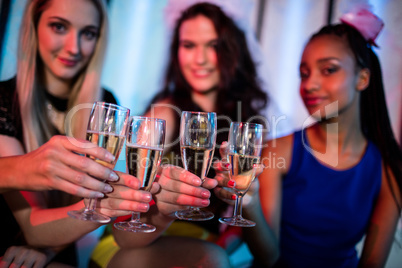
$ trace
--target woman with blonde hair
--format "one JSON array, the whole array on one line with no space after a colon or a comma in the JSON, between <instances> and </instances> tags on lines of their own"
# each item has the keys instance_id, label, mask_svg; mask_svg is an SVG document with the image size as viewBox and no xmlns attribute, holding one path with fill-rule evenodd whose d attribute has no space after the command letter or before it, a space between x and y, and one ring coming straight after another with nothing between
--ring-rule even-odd
<instances>
[{"instance_id":1,"label":"woman with blonde hair","mask_svg":"<svg viewBox=\"0 0 402 268\"><path fill-rule=\"evenodd\" d=\"M139 183L137 179L129 175L114 172L77 153L87 153L68 138L59 135L73 132L75 138L85 138L87 114L78 113L71 116L71 111L78 110L87 104L102 99L107 102L117 103L112 94L100 88L100 78L107 37L107 16L104 3L100 0L30 0L27 4L22 23L16 78L0 83L0 95L1 117L5 119L0 122L0 157L6 157L28 153L36 153L25 165L40 173L46 173L77 184L89 189L97 189L102 185L104 193L108 193L107 198L99 199L98 204L101 213L114 217L129 214L131 210L146 211L152 194L139 191ZM67 211L84 209L84 201L73 196L59 191L45 192L8 192L0 196L1 211L4 217L1 223L3 232L0 247L0 257L9 246L27 245L35 247L52 249L46 251L47 263L57 253L66 247L68 250L63 259L53 259L75 266L74 242L83 235L98 228L100 224L84 221L78 221L67 216ZM15 250L11 250L2 258L9 263L15 261L21 263L21 258ZM115 181L110 184L100 184L95 178ZM98 192L94 197L104 197L103 193ZM37 158L43 161L34 162ZM72 121L64 119L72 117ZM88 168L90 162L92 167Z\"/></svg>"}]
</instances>

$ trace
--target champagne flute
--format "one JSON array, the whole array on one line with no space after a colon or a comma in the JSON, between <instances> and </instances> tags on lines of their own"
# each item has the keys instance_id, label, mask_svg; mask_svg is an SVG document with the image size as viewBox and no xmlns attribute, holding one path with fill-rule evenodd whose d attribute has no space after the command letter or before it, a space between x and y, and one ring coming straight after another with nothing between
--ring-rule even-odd
<instances>
[{"instance_id":1,"label":"champagne flute","mask_svg":"<svg viewBox=\"0 0 402 268\"><path fill-rule=\"evenodd\" d=\"M255 222L242 218L242 199L248 190L255 177L255 170L254 165L260 163L260 159L262 146L263 126L259 124L236 122L232 122L230 127L228 144L229 148L227 159L231 165L229 174L230 174L231 179L235 181L235 185L233 189L236 195L236 201L233 216L229 217L219 218L220 222L234 226L247 227L251 227L255 226Z\"/></svg>"},{"instance_id":2,"label":"champagne flute","mask_svg":"<svg viewBox=\"0 0 402 268\"><path fill-rule=\"evenodd\" d=\"M126 132L130 111L129 109L118 105L102 102L95 102L92 108L88 124L86 138L88 140L100 147L104 148L114 155L116 159L112 162L106 162L95 158L91 156L88 156L97 162L111 169L113 169L117 161L125 140ZM73 218L87 221L91 221L101 223L106 223L110 222L111 218L107 216L95 211L97 199L89 199L89 203L83 210L69 211L68 215Z\"/></svg>"},{"instance_id":3,"label":"champagne flute","mask_svg":"<svg viewBox=\"0 0 402 268\"><path fill-rule=\"evenodd\" d=\"M195 112L184 111L181 116L180 133L180 144L182 161L185 169L200 177L203 183L209 170L212 160L216 143L217 121L215 113ZM191 207L186 210L176 211L175 215L180 219L192 221L202 221L212 219L215 215L211 212L207 211L203 211L195 207Z\"/></svg>"},{"instance_id":4,"label":"champagne flute","mask_svg":"<svg viewBox=\"0 0 402 268\"><path fill-rule=\"evenodd\" d=\"M161 157L163 152L165 135L165 120L154 118L135 116L131 116L127 138L126 147L126 161L129 174L138 178L141 182L141 189L149 192L151 188L161 161ZM115 223L114 227L120 230L135 232L152 232L157 229L153 225L145 224L140 221L140 213L132 211L131 221Z\"/></svg>"}]
</instances>

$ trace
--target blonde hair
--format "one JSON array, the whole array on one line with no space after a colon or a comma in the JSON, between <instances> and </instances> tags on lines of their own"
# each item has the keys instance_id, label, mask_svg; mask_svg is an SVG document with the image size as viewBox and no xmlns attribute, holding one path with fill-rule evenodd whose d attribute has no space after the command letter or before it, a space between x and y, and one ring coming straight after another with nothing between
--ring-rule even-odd
<instances>
[{"instance_id":1,"label":"blonde hair","mask_svg":"<svg viewBox=\"0 0 402 268\"><path fill-rule=\"evenodd\" d=\"M38 53L37 25L40 17L43 12L48 6L52 0L31 0L27 5L24 14L21 27L18 53L17 76L16 86L20 105L24 147L26 152L34 150L49 140L52 136L56 134L46 112L44 91L39 84L39 69L42 65ZM85 68L79 74L73 86L69 95L67 111L78 104L91 103L101 98L100 79L107 43L108 25L106 8L103 0L90 0L97 8L100 15L101 23L100 31L95 50L90 60ZM81 117L73 123L74 136L82 138L85 136L86 118Z\"/></svg>"}]
</instances>

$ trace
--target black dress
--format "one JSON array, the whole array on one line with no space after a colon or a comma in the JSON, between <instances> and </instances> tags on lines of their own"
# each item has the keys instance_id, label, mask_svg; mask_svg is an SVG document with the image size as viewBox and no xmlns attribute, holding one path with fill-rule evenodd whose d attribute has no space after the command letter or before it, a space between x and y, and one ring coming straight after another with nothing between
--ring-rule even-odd
<instances>
[{"instance_id":1,"label":"black dress","mask_svg":"<svg viewBox=\"0 0 402 268\"><path fill-rule=\"evenodd\" d=\"M9 80L0 82L0 135L4 135L17 138L23 144L22 126L20 111L16 89L16 79L15 77ZM4 255L5 251L12 245L24 245L26 244L21 230L6 202L3 196L0 193L0 211L1 215L0 228L0 257ZM57 255L53 260L59 262L75 266L77 266L76 254L75 249L75 244L73 243L68 247ZM62 112L67 110L67 100L57 98L49 94L46 94L48 101L58 110ZM117 104L116 99L110 91L104 89L103 96L103 101L115 104ZM65 193L58 191L50 191L50 195L66 195ZM57 207L57 204L52 204L52 207Z\"/></svg>"}]
</instances>

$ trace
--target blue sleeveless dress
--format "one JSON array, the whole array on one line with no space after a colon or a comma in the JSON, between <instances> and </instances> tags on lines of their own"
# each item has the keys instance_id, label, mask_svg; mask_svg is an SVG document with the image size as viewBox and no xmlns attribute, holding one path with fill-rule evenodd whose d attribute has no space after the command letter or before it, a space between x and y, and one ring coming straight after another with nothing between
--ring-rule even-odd
<instances>
[{"instance_id":1,"label":"blue sleeveless dress","mask_svg":"<svg viewBox=\"0 0 402 268\"><path fill-rule=\"evenodd\" d=\"M358 259L355 247L365 234L371 214L380 190L382 170L381 161L381 154L373 143L369 142L363 157L359 163L350 169L340 171L321 164L304 146L309 148L307 137L300 130L294 134L294 145L291 165L289 172L283 180L282 185L283 189L280 240L281 255L276 267L295 267L299 268L306 267L310 268L317 267L323 268L334 267L357 267Z\"/></svg>"}]
</instances>

